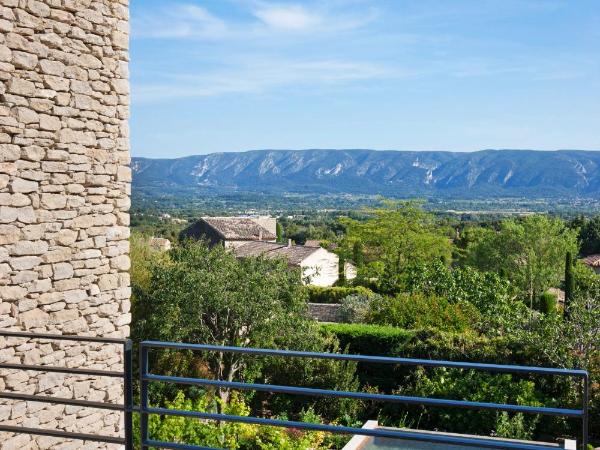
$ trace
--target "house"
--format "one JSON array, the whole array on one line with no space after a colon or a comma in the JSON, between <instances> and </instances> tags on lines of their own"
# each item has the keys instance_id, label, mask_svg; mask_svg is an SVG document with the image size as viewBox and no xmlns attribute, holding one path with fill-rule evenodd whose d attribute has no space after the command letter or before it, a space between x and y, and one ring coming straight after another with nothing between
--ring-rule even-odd
<instances>
[{"instance_id":1,"label":"house","mask_svg":"<svg viewBox=\"0 0 600 450\"><path fill-rule=\"evenodd\" d=\"M180 233L180 239L192 238L195 239L206 239L210 245L222 244L227 248L235 248L252 241L269 242L275 243L276 239L276 219L269 217L202 217Z\"/></svg>"},{"instance_id":2,"label":"house","mask_svg":"<svg viewBox=\"0 0 600 450\"><path fill-rule=\"evenodd\" d=\"M310 247L298 245L292 245L291 240L287 244L259 241L254 242L248 242L242 245L234 247L235 254L238 258L262 256L268 258L281 258L286 260L290 266L300 268L302 272L302 278L304 283L316 286L333 286L339 277L339 257L335 254L327 250L320 247Z\"/></svg>"},{"instance_id":3,"label":"house","mask_svg":"<svg viewBox=\"0 0 600 450\"><path fill-rule=\"evenodd\" d=\"M594 255L590 255L582 259L581 258L581 262L592 269L598 274L600 274L600 254L596 254Z\"/></svg>"}]
</instances>

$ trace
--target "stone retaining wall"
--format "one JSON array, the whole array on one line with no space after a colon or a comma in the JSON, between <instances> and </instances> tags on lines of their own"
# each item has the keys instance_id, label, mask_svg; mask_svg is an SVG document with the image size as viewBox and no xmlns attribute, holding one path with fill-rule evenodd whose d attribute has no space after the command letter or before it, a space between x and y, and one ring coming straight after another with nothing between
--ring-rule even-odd
<instances>
[{"instance_id":1,"label":"stone retaining wall","mask_svg":"<svg viewBox=\"0 0 600 450\"><path fill-rule=\"evenodd\" d=\"M341 306L343 305L337 304L313 303L308 303L308 312L310 316L319 322L325 322L338 323L343 322L341 311Z\"/></svg>"},{"instance_id":2,"label":"stone retaining wall","mask_svg":"<svg viewBox=\"0 0 600 450\"><path fill-rule=\"evenodd\" d=\"M0 329L120 337L129 336L130 311L129 250L130 162L128 138L129 95L128 72L128 0L0 0ZM0 362L61 365L116 370L122 369L121 350L116 346L0 338ZM121 414L58 405L49 407L37 403L0 401L0 424L65 429L73 431L122 435ZM112 379L68 376L58 374L0 370L0 390L122 403L122 387ZM0 433L0 449L73 449L106 447L89 443Z\"/></svg>"}]
</instances>

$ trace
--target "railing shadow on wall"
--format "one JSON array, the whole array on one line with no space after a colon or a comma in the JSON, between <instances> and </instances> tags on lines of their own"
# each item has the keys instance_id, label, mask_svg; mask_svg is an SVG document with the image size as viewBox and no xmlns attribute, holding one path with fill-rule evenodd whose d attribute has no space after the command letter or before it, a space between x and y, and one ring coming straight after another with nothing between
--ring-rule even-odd
<instances>
[{"instance_id":1,"label":"railing shadow on wall","mask_svg":"<svg viewBox=\"0 0 600 450\"><path fill-rule=\"evenodd\" d=\"M88 434L58 430L17 426L9 426L0 424L0 431L19 434L26 434L70 439L84 441L123 445L128 450L133 450L133 438L132 415L133 411L132 360L132 340L95 337L84 337L68 335L44 334L22 332L0 331L0 337L22 339L32 339L42 341L69 341L87 343L114 344L122 346L123 352L123 372L82 368L72 368L60 366L0 363L0 369L61 373L66 374L99 377L107 377L123 379L124 397L124 404L119 404L84 400L25 394L17 392L0 392L0 399L65 405L124 412L124 437Z\"/></svg>"},{"instance_id":2,"label":"railing shadow on wall","mask_svg":"<svg viewBox=\"0 0 600 450\"><path fill-rule=\"evenodd\" d=\"M436 444L497 449L536 450L554 448L535 443L502 441L480 437L420 433L403 430L357 428L342 426L184 410L169 409L149 406L148 385L153 382L308 396L350 399L416 405L535 414L577 419L581 420L581 441L583 449L587 447L588 429L589 379L586 370L490 364L432 360L279 350L149 341L139 343L139 362L140 406L133 406L133 387L132 344L131 340L0 331L0 337L52 340L66 340L80 342L118 344L123 346L124 372L38 365L0 363L0 369L52 372L80 375L122 378L124 382L124 404L117 404L7 392L0 392L0 399L6 399L59 404L120 411L124 412L124 423L125 437L102 436L63 431L0 425L0 431L38 435L124 445L127 450L133 450L133 438L132 413L140 413L140 440L142 450L153 448L188 450L220 450L182 443L156 441L150 437L149 415L175 416L215 421L244 423L334 433L426 442ZM202 352L220 352L272 357L321 359L364 363L460 369L512 374L573 377L581 381L581 407L576 409L530 406L432 398L332 390L160 375L152 373L149 366L149 351L161 349Z\"/></svg>"}]
</instances>

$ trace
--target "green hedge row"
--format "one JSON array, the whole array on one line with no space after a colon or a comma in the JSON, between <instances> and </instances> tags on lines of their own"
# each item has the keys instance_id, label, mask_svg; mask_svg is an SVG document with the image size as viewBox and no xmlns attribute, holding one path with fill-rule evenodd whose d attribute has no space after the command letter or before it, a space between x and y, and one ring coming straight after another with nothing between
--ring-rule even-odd
<instances>
[{"instance_id":1,"label":"green hedge row","mask_svg":"<svg viewBox=\"0 0 600 450\"><path fill-rule=\"evenodd\" d=\"M346 297L350 295L356 295L371 296L375 293L369 289L361 286L351 287L330 287L306 286L309 296L309 302L314 303L330 303L328 304L340 303Z\"/></svg>"},{"instance_id":2,"label":"green hedge row","mask_svg":"<svg viewBox=\"0 0 600 450\"><path fill-rule=\"evenodd\" d=\"M365 324L323 324L322 328L336 336L340 342L342 348L347 349L349 353L372 355L395 356L401 357L485 362L501 364L530 364L538 358L520 343L508 338L488 338L480 336L473 332L444 332L433 329L409 330L396 327Z\"/></svg>"}]
</instances>

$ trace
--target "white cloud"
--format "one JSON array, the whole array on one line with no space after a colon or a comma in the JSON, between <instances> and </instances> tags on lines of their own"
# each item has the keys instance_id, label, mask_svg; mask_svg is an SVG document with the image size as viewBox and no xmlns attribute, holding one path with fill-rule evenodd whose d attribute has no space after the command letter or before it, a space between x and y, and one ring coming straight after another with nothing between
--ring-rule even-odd
<instances>
[{"instance_id":1,"label":"white cloud","mask_svg":"<svg viewBox=\"0 0 600 450\"><path fill-rule=\"evenodd\" d=\"M276 5L264 4L253 11L253 14L268 26L275 29L288 30L305 30L313 28L322 23L323 17L313 12L309 12L306 8L301 5Z\"/></svg>"}]
</instances>

